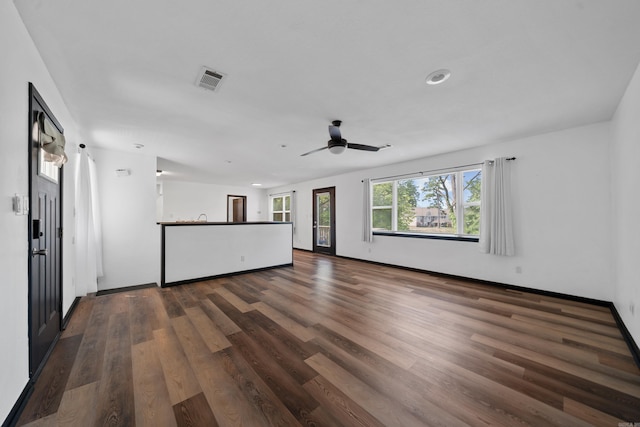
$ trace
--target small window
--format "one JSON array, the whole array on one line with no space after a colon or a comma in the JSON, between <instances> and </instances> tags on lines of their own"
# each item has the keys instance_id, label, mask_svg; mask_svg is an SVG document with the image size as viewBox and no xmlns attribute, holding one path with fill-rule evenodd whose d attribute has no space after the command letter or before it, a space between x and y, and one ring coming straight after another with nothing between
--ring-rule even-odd
<instances>
[{"instance_id":1,"label":"small window","mask_svg":"<svg viewBox=\"0 0 640 427\"><path fill-rule=\"evenodd\" d=\"M290 195L284 195L282 196L272 197L271 202L271 217L272 221L281 222L291 222L291 199Z\"/></svg>"}]
</instances>

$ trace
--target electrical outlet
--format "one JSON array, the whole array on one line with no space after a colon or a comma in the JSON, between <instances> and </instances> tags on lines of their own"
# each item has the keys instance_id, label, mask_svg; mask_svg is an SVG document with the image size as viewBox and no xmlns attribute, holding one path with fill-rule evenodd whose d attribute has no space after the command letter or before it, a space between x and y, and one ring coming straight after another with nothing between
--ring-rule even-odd
<instances>
[{"instance_id":1,"label":"electrical outlet","mask_svg":"<svg viewBox=\"0 0 640 427\"><path fill-rule=\"evenodd\" d=\"M244 262L245 261L245 257L243 256L241 256L240 259L241 262Z\"/></svg>"},{"instance_id":2,"label":"electrical outlet","mask_svg":"<svg viewBox=\"0 0 640 427\"><path fill-rule=\"evenodd\" d=\"M521 266L517 266L515 267L515 271L517 274L521 274L522 272L522 268Z\"/></svg>"}]
</instances>

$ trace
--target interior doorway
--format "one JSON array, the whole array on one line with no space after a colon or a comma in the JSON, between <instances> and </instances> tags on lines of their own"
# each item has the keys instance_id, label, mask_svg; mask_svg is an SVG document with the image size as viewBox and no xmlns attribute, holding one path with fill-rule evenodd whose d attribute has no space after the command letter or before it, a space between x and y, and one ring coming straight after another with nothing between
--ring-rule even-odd
<instances>
[{"instance_id":1,"label":"interior doorway","mask_svg":"<svg viewBox=\"0 0 640 427\"><path fill-rule=\"evenodd\" d=\"M329 188L313 189L313 251L330 255L336 255L335 206L335 187L327 187Z\"/></svg>"},{"instance_id":2,"label":"interior doorway","mask_svg":"<svg viewBox=\"0 0 640 427\"><path fill-rule=\"evenodd\" d=\"M227 195L227 222L247 222L247 208L246 204L247 196L233 195Z\"/></svg>"}]
</instances>

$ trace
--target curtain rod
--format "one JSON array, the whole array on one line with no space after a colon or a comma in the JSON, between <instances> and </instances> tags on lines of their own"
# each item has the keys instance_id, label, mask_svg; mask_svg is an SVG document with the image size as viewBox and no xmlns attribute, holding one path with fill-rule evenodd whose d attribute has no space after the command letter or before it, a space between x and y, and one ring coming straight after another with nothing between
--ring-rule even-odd
<instances>
[{"instance_id":1,"label":"curtain rod","mask_svg":"<svg viewBox=\"0 0 640 427\"><path fill-rule=\"evenodd\" d=\"M83 143L82 143L78 145L78 153L84 152L86 147L87 146ZM86 153L87 157L95 163L95 159L93 159L92 155L90 155L88 151Z\"/></svg>"},{"instance_id":2,"label":"curtain rod","mask_svg":"<svg viewBox=\"0 0 640 427\"><path fill-rule=\"evenodd\" d=\"M408 177L418 175L430 174L435 172L444 171L448 171L453 169L457 169L464 168L472 166L480 166L485 162L478 162L480 163L475 163L444 168L436 169L425 171L420 171L416 172L397 175L383 177L377 178L372 178L371 181L377 181L390 179L402 177ZM511 161L516 160L516 157L510 157L505 160ZM489 163L493 163L492 159Z\"/></svg>"},{"instance_id":3,"label":"curtain rod","mask_svg":"<svg viewBox=\"0 0 640 427\"><path fill-rule=\"evenodd\" d=\"M277 196L282 195L293 193L297 192L295 191L297 190L290 190L292 191L287 191L279 193L271 194L269 194L269 197Z\"/></svg>"}]
</instances>

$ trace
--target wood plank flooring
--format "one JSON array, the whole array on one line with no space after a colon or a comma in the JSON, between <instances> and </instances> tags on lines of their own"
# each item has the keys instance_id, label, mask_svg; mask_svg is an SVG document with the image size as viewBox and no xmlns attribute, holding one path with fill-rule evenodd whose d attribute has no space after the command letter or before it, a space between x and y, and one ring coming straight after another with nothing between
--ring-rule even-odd
<instances>
[{"instance_id":1,"label":"wood plank flooring","mask_svg":"<svg viewBox=\"0 0 640 427\"><path fill-rule=\"evenodd\" d=\"M163 289L151 288L82 299L52 354L17 425L29 426L323 426L616 426L640 423L640 374L608 308L382 266L296 251L293 266Z\"/></svg>"}]
</instances>

